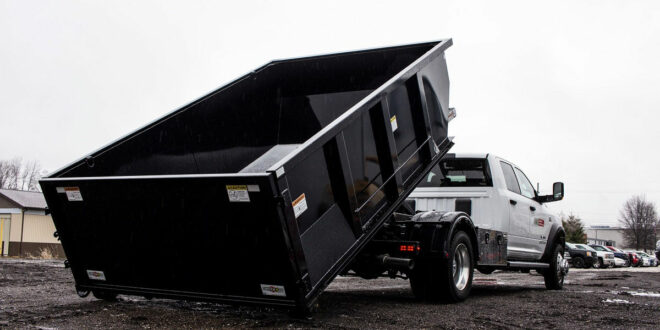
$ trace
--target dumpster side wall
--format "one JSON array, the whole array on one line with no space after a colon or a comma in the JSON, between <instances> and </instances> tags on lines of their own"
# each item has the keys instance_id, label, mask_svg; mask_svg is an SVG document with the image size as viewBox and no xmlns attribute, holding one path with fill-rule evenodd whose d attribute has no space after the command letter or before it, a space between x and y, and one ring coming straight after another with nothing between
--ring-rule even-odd
<instances>
[{"instance_id":1,"label":"dumpster side wall","mask_svg":"<svg viewBox=\"0 0 660 330\"><path fill-rule=\"evenodd\" d=\"M236 296L293 301L299 296L294 265L289 261L289 250L278 210L280 206L273 197L277 193L269 175L258 176L174 178L62 180L42 182L42 186L78 287L92 289L112 288L120 292L149 292L168 295L202 295L216 299ZM282 287L286 295L271 297L262 293L261 284ZM88 272L103 274L95 277Z\"/></svg>"}]
</instances>

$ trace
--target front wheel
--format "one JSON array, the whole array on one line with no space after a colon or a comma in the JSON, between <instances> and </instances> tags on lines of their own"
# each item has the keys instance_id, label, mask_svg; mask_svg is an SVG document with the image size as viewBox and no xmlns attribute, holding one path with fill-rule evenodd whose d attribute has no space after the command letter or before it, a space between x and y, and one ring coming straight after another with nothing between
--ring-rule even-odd
<instances>
[{"instance_id":1,"label":"front wheel","mask_svg":"<svg viewBox=\"0 0 660 330\"><path fill-rule=\"evenodd\" d=\"M469 237L464 231L458 231L453 236L450 246L449 255L447 259L434 258L430 259L422 259L418 261L410 276L411 286L413 292L417 298L425 300L435 301L444 300L450 302L459 302L465 300L471 291L474 267L474 256L471 242Z\"/></svg>"},{"instance_id":2,"label":"front wheel","mask_svg":"<svg viewBox=\"0 0 660 330\"><path fill-rule=\"evenodd\" d=\"M594 260L594 262L592 266L594 267L592 268L601 268L601 263L599 258L595 259L597 260Z\"/></svg>"},{"instance_id":3,"label":"front wheel","mask_svg":"<svg viewBox=\"0 0 660 330\"><path fill-rule=\"evenodd\" d=\"M575 257L573 260L573 264L575 268L584 268L585 266L585 262L583 258L579 257Z\"/></svg>"},{"instance_id":4,"label":"front wheel","mask_svg":"<svg viewBox=\"0 0 660 330\"><path fill-rule=\"evenodd\" d=\"M546 289L551 290L560 290L563 288L564 278L568 270L567 263L563 256L563 245L557 244L553 250L553 252L550 258L550 266L548 270L543 273Z\"/></svg>"},{"instance_id":5,"label":"front wheel","mask_svg":"<svg viewBox=\"0 0 660 330\"><path fill-rule=\"evenodd\" d=\"M610 267L610 265L605 263L601 258L600 263L600 268L601 268L605 269Z\"/></svg>"}]
</instances>

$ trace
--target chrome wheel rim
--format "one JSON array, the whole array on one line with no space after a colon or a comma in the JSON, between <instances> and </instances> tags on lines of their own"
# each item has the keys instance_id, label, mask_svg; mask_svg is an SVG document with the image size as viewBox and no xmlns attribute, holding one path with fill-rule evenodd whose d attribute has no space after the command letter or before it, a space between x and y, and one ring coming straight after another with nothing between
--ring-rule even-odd
<instances>
[{"instance_id":1,"label":"chrome wheel rim","mask_svg":"<svg viewBox=\"0 0 660 330\"><path fill-rule=\"evenodd\" d=\"M558 253L556 262L557 262L556 266L556 270L557 276L559 283L562 283L564 278L565 270L564 259L562 255Z\"/></svg>"},{"instance_id":2,"label":"chrome wheel rim","mask_svg":"<svg viewBox=\"0 0 660 330\"><path fill-rule=\"evenodd\" d=\"M456 289L461 290L465 289L468 283L471 263L467 246L461 242L456 248L454 252L454 256L452 264L452 268L453 278Z\"/></svg>"}]
</instances>

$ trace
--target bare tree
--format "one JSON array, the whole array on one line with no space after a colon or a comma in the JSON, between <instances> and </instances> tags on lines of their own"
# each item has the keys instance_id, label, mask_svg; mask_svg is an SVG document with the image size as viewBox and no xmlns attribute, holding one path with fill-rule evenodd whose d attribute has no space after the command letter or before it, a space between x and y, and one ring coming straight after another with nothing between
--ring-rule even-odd
<instances>
[{"instance_id":1,"label":"bare tree","mask_svg":"<svg viewBox=\"0 0 660 330\"><path fill-rule=\"evenodd\" d=\"M0 188L4 188L6 185L9 179L8 178L8 165L5 161L1 160L0 161Z\"/></svg>"},{"instance_id":2,"label":"bare tree","mask_svg":"<svg viewBox=\"0 0 660 330\"><path fill-rule=\"evenodd\" d=\"M22 160L19 158L15 158L11 160L5 161L5 168L6 168L5 172L6 180L5 184L2 188L11 189L18 189L20 178Z\"/></svg>"},{"instance_id":3,"label":"bare tree","mask_svg":"<svg viewBox=\"0 0 660 330\"><path fill-rule=\"evenodd\" d=\"M41 167L38 161L33 160L24 164L22 171L22 185L21 190L39 191L39 187L38 182L41 176Z\"/></svg>"},{"instance_id":4,"label":"bare tree","mask_svg":"<svg viewBox=\"0 0 660 330\"><path fill-rule=\"evenodd\" d=\"M619 222L624 226L624 236L629 246L634 246L637 250L641 249L650 250L655 248L655 231L659 221L657 212L654 203L646 200L645 196L632 196L624 205L620 213Z\"/></svg>"},{"instance_id":5,"label":"bare tree","mask_svg":"<svg viewBox=\"0 0 660 330\"><path fill-rule=\"evenodd\" d=\"M44 173L38 161L29 161L24 163L21 158L15 158L10 160L0 160L0 188L7 189L11 189L35 191L40 191L38 181Z\"/></svg>"}]
</instances>

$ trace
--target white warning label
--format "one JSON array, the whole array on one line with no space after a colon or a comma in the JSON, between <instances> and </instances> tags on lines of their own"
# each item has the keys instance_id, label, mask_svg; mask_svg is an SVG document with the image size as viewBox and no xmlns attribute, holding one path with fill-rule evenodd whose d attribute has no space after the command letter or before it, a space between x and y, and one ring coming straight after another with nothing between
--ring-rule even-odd
<instances>
[{"instance_id":1,"label":"white warning label","mask_svg":"<svg viewBox=\"0 0 660 330\"><path fill-rule=\"evenodd\" d=\"M86 270L87 274L89 279L93 280L106 281L106 278L103 272L102 271L90 270Z\"/></svg>"},{"instance_id":2,"label":"white warning label","mask_svg":"<svg viewBox=\"0 0 660 330\"><path fill-rule=\"evenodd\" d=\"M392 130L392 132L394 132L398 129L397 118L396 120L396 115L395 115L390 118L390 119Z\"/></svg>"},{"instance_id":3,"label":"white warning label","mask_svg":"<svg viewBox=\"0 0 660 330\"><path fill-rule=\"evenodd\" d=\"M277 285L260 284L263 296L264 295L271 296L275 296L286 297L286 294L284 286L278 285Z\"/></svg>"},{"instance_id":4,"label":"white warning label","mask_svg":"<svg viewBox=\"0 0 660 330\"><path fill-rule=\"evenodd\" d=\"M226 187L230 203L231 202L250 202L247 185L226 185Z\"/></svg>"},{"instance_id":5,"label":"white warning label","mask_svg":"<svg viewBox=\"0 0 660 330\"><path fill-rule=\"evenodd\" d=\"M303 192L298 198L292 202L295 218L298 218L303 212L307 210L307 205L305 195Z\"/></svg>"},{"instance_id":6,"label":"white warning label","mask_svg":"<svg viewBox=\"0 0 660 330\"><path fill-rule=\"evenodd\" d=\"M77 187L64 187L63 189L67 197L68 202L69 201L83 201L83 197L82 196L79 188Z\"/></svg>"}]
</instances>

